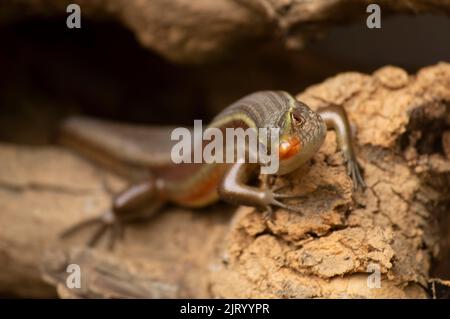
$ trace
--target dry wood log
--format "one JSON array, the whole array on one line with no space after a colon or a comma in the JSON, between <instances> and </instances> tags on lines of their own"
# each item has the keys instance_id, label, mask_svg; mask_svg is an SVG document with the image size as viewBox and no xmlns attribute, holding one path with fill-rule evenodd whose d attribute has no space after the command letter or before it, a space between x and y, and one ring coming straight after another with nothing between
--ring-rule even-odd
<instances>
[{"instance_id":1,"label":"dry wood log","mask_svg":"<svg viewBox=\"0 0 450 319\"><path fill-rule=\"evenodd\" d=\"M371 76L355 73L342 74L308 89L297 97L315 108L332 103L344 105L356 130L360 158L363 165L368 186L364 194L351 193L340 158L336 156L334 138L330 135L305 177L299 172L288 179L298 184L298 191L305 191L306 199L300 203L309 212L304 217L278 210L274 223L264 224L260 216L245 208L237 214L228 238L228 260L213 282L214 296L235 297L423 297L432 258L439 251L439 236L436 226L436 219L449 213L449 155L442 152L443 134L449 127L450 64L442 64L419 71L416 76L408 76L403 70L393 67L382 68ZM383 277L380 289L370 289L367 284L367 272L373 263L379 266Z\"/></svg>"},{"instance_id":2,"label":"dry wood log","mask_svg":"<svg viewBox=\"0 0 450 319\"><path fill-rule=\"evenodd\" d=\"M450 64L441 63L421 70L415 75L409 75L401 69L387 66L369 75L353 72L340 74L308 89L297 96L314 109L332 103L345 106L354 127L357 152L368 186L363 193L352 190L351 180L346 174L341 154L337 152L334 133L329 134L323 147L308 165L286 177L277 179L277 183L291 185L289 192L300 192L305 196L292 202L304 208L304 215L282 210L276 211L272 221L265 222L260 213L245 207L237 209L223 204L196 211L169 207L147 223L127 227L125 238L112 253L103 248L91 250L84 246L86 232L68 242L61 243L56 238L58 233L68 226L87 217L96 215L108 206L110 195L106 188L120 190L127 181L92 164L75 153L60 147L30 147L0 144L0 293L24 296L54 296L54 285L61 297L261 297L278 298L347 297L429 297L430 269L433 261L445 252L447 237L440 234L438 221L449 214L450 156L447 143L450 130ZM82 289L69 289L66 285L66 266L73 263L81 266ZM381 288L369 288L367 281L375 268L381 272Z\"/></svg>"},{"instance_id":3,"label":"dry wood log","mask_svg":"<svg viewBox=\"0 0 450 319\"><path fill-rule=\"evenodd\" d=\"M232 53L234 49L249 43L255 44L275 40L290 48L301 48L309 39L322 35L328 27L344 22L359 21L363 22L362 16L366 15L366 6L374 1L364 0L217 0L211 1L169 0L79 0L75 2L81 6L83 17L98 21L105 20L115 20L131 30L142 45L155 51L170 60L185 63L200 63ZM34 17L67 17L66 6L74 1L66 0L14 0L0 2L0 24L6 24ZM384 0L376 2L382 7L383 16L392 13L427 13L450 14L450 1L406 0Z\"/></svg>"}]
</instances>

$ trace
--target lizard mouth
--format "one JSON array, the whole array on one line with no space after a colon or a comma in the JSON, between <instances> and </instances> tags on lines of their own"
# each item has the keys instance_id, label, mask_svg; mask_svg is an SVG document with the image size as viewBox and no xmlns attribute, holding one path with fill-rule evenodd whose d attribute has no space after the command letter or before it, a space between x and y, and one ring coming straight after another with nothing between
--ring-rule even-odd
<instances>
[{"instance_id":1,"label":"lizard mouth","mask_svg":"<svg viewBox=\"0 0 450 319\"><path fill-rule=\"evenodd\" d=\"M279 159L284 160L291 158L299 152L301 148L301 142L299 138L295 136L290 136L292 137L285 138L281 140L279 147Z\"/></svg>"}]
</instances>

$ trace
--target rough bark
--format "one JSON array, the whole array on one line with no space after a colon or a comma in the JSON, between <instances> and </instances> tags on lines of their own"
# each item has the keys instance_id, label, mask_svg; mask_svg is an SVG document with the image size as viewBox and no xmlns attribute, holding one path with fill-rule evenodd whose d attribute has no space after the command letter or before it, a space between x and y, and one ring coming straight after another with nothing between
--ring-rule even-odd
<instances>
[{"instance_id":1,"label":"rough bark","mask_svg":"<svg viewBox=\"0 0 450 319\"><path fill-rule=\"evenodd\" d=\"M319 36L329 27L343 22L360 21L364 23L360 16L366 15L366 6L373 1L365 0L232 0L203 0L199 1L181 0L106 0L80 0L76 2L81 6L83 17L95 20L114 20L130 29L135 35L142 45L159 53L170 60L185 63L201 63L233 52L235 48L250 43L266 42L271 39L279 42L290 48L301 48L311 38ZM67 0L13 0L0 3L0 23L5 24L32 17L66 17L66 6L73 1ZM377 2L382 8L383 15L391 13L427 13L448 14L450 10L450 1L404 0L395 1L386 0Z\"/></svg>"},{"instance_id":2,"label":"rough bark","mask_svg":"<svg viewBox=\"0 0 450 319\"><path fill-rule=\"evenodd\" d=\"M227 297L311 298L316 297L426 297L432 262L446 246L447 236L440 236L437 220L449 213L450 157L447 146L450 129L450 65L442 63L422 70L412 76L398 68L388 66L368 75L353 72L340 74L299 94L299 98L315 109L333 102L345 107L354 126L358 157L368 186L364 192L354 191L345 170L341 154L336 151L335 133L329 133L324 145L309 165L275 182L292 185L285 192L301 193L303 198L291 202L303 208L303 215L282 210L276 211L272 220L265 222L260 213L244 206L236 210L226 205L218 205L199 211L169 208L147 223L128 228L125 239L112 253L104 249L88 249L83 246L88 231L68 242L62 243L56 240L57 234L66 227L89 216L94 216L107 207L110 196L105 187L120 190L126 181L93 165L74 153L58 147L30 147L1 144L0 149L0 285L2 293L30 296L51 296L55 293L51 286L56 286L61 297ZM82 289L66 288L66 266L72 263L80 265L82 273ZM381 288L367 288L368 276L377 268L381 271Z\"/></svg>"},{"instance_id":3,"label":"rough bark","mask_svg":"<svg viewBox=\"0 0 450 319\"><path fill-rule=\"evenodd\" d=\"M416 76L408 76L403 70L393 67L382 68L370 76L357 73L342 74L308 89L297 97L316 109L333 102L345 106L355 127L359 158L364 170L368 187L363 194L351 192L349 180L341 163L341 157L335 153L334 137L330 134L306 175L301 170L288 178L296 185L293 192L305 192L307 198L299 203L305 210L304 217L278 210L273 222L265 224L260 215L248 209L243 209L236 215L228 239L228 261L213 280L213 295L225 297L371 297L422 297L427 283L431 259L439 253L439 238L435 222L439 214L446 215L449 211L449 174L450 164L448 154L441 152L449 126L450 67L447 63L420 70ZM370 289L366 283L373 265L379 268L383 277L380 289Z\"/></svg>"}]
</instances>

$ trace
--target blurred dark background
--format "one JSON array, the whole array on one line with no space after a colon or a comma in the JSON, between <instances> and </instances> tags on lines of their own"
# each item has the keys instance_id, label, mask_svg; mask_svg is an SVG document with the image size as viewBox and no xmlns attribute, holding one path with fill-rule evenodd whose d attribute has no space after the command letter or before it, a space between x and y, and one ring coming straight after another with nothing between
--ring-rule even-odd
<instances>
[{"instance_id":1,"label":"blurred dark background","mask_svg":"<svg viewBox=\"0 0 450 319\"><path fill-rule=\"evenodd\" d=\"M122 121L152 124L190 124L194 118L209 119L230 103L246 94L259 90L270 89L283 89L295 94L307 87L343 71L371 72L384 65L393 64L413 73L422 67L442 61L450 61L450 21L447 17L426 15L383 17L381 29L367 29L364 19L355 23L334 28L322 38L308 45L303 51L288 51L276 42L257 47L253 44L240 48L232 57L200 66L186 66L173 64L140 45L130 31L113 22L96 22L83 19L83 28L69 30L62 19L30 20L0 28L2 43L0 50L0 139L13 142L37 144L50 142L58 121L67 114L80 113Z\"/></svg>"}]
</instances>

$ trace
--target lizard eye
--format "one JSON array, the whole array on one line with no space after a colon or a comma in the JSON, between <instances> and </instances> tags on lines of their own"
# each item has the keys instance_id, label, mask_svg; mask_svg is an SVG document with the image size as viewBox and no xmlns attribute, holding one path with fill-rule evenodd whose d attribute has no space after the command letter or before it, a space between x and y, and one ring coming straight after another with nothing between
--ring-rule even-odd
<instances>
[{"instance_id":1,"label":"lizard eye","mask_svg":"<svg viewBox=\"0 0 450 319\"><path fill-rule=\"evenodd\" d=\"M291 116L294 124L297 126L301 126L303 125L305 121L303 117L299 114L295 112L293 112Z\"/></svg>"}]
</instances>

